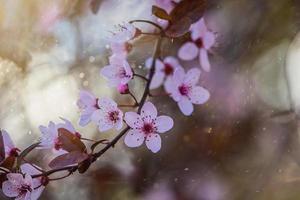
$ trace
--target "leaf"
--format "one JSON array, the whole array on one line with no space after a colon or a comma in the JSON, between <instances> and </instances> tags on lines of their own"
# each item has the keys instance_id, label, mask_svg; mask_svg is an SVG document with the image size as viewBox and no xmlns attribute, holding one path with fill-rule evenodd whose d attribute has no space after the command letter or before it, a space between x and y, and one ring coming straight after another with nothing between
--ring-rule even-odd
<instances>
[{"instance_id":1,"label":"leaf","mask_svg":"<svg viewBox=\"0 0 300 200\"><path fill-rule=\"evenodd\" d=\"M183 35L189 31L190 26L201 18L206 8L206 0L183 0L175 6L175 8L171 11L170 15L171 19L169 25L166 30L166 34L171 37L178 37Z\"/></svg>"},{"instance_id":2,"label":"leaf","mask_svg":"<svg viewBox=\"0 0 300 200\"><path fill-rule=\"evenodd\" d=\"M92 0L90 3L90 7L93 13L96 14L97 14L99 9L102 2L102 0Z\"/></svg>"},{"instance_id":3,"label":"leaf","mask_svg":"<svg viewBox=\"0 0 300 200\"><path fill-rule=\"evenodd\" d=\"M167 12L163 9L154 5L152 7L152 14L161 19L167 20L170 21L171 19L171 18Z\"/></svg>"},{"instance_id":4,"label":"leaf","mask_svg":"<svg viewBox=\"0 0 300 200\"><path fill-rule=\"evenodd\" d=\"M86 148L83 142L75 135L66 129L62 128L59 128L58 131L58 137L59 141L61 144L63 149L69 152L77 151L84 152L86 151Z\"/></svg>"},{"instance_id":5,"label":"leaf","mask_svg":"<svg viewBox=\"0 0 300 200\"><path fill-rule=\"evenodd\" d=\"M2 131L0 129L0 164L5 158L5 149L3 137Z\"/></svg>"},{"instance_id":6,"label":"leaf","mask_svg":"<svg viewBox=\"0 0 300 200\"><path fill-rule=\"evenodd\" d=\"M191 25L191 22L189 18L185 17L173 24L170 24L167 30L166 31L166 35L170 36L171 37L179 37L187 33L188 32Z\"/></svg>"},{"instance_id":7,"label":"leaf","mask_svg":"<svg viewBox=\"0 0 300 200\"><path fill-rule=\"evenodd\" d=\"M87 159L88 157L89 156L85 153L78 151L72 151L74 152L67 153L59 156L55 158L49 163L49 167L54 168L59 168L71 165L77 164Z\"/></svg>"},{"instance_id":8,"label":"leaf","mask_svg":"<svg viewBox=\"0 0 300 200\"><path fill-rule=\"evenodd\" d=\"M23 157L24 158L33 150L37 147L39 146L40 142L36 143L35 143L28 147L20 153L20 154L17 158L17 166L20 166L22 161L23 161Z\"/></svg>"},{"instance_id":9,"label":"leaf","mask_svg":"<svg viewBox=\"0 0 300 200\"><path fill-rule=\"evenodd\" d=\"M7 157L0 165L0 166L10 170L11 171L14 166L14 165L16 158L17 157L11 156Z\"/></svg>"}]
</instances>

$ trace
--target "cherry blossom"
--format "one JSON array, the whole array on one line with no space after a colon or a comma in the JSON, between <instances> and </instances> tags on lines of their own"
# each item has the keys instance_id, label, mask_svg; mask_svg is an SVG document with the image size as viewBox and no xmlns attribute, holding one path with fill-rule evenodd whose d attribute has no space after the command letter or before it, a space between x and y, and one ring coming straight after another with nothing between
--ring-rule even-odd
<instances>
[{"instance_id":1,"label":"cherry blossom","mask_svg":"<svg viewBox=\"0 0 300 200\"><path fill-rule=\"evenodd\" d=\"M21 151L17 148L16 148L10 136L7 131L3 130L1 130L2 135L3 139L4 146L5 152L5 158L9 157L10 156L17 156L19 151Z\"/></svg>"},{"instance_id":2,"label":"cherry blossom","mask_svg":"<svg viewBox=\"0 0 300 200\"><path fill-rule=\"evenodd\" d=\"M125 117L124 119L127 124L131 128L125 137L125 144L129 147L137 147L142 145L145 140L147 148L154 153L158 152L161 148L161 136L157 133L164 133L168 131L172 128L174 124L173 119L168 116L157 116L157 110L155 106L150 102L146 102L143 106L141 110L141 115L134 112L129 112L125 113Z\"/></svg>"},{"instance_id":3,"label":"cherry blossom","mask_svg":"<svg viewBox=\"0 0 300 200\"><path fill-rule=\"evenodd\" d=\"M115 55L123 57L126 57L131 48L130 47L129 41L132 40L140 35L141 31L131 24L129 23L125 23L123 24L118 26L118 28L117 32L114 32L110 39L110 47L112 51L112 54Z\"/></svg>"},{"instance_id":4,"label":"cherry blossom","mask_svg":"<svg viewBox=\"0 0 300 200\"><path fill-rule=\"evenodd\" d=\"M14 198L17 200L35 200L39 198L41 194L45 187L42 185L41 178L39 178L33 179L32 176L40 173L39 171L29 164L24 164L20 166L21 172L22 173L11 173L7 174L7 180L3 182L2 187L3 192L7 197Z\"/></svg>"},{"instance_id":5,"label":"cherry blossom","mask_svg":"<svg viewBox=\"0 0 300 200\"><path fill-rule=\"evenodd\" d=\"M187 42L183 44L183 46L179 49L178 54L179 58L183 60L192 60L199 56L199 62L202 67L206 72L210 72L210 63L208 57L208 50L214 45L215 41L215 34L208 30L205 24L205 22L203 18L201 18L198 22L194 23L190 28L192 41Z\"/></svg>"},{"instance_id":6,"label":"cherry blossom","mask_svg":"<svg viewBox=\"0 0 300 200\"><path fill-rule=\"evenodd\" d=\"M81 111L80 119L79 120L79 124L80 126L84 126L88 124L91 120L91 115L92 117L93 112L99 109L97 101L99 100L94 96L94 95L87 91L83 90L81 90L79 96L80 96L78 102L77 100L77 104Z\"/></svg>"},{"instance_id":7,"label":"cherry blossom","mask_svg":"<svg viewBox=\"0 0 300 200\"><path fill-rule=\"evenodd\" d=\"M116 102L108 98L100 98L98 101L98 105L99 109L94 112L92 116L92 120L97 123L100 132L106 131L110 129L115 128L119 131L122 127L123 123L123 113L117 106Z\"/></svg>"},{"instance_id":8,"label":"cherry blossom","mask_svg":"<svg viewBox=\"0 0 300 200\"><path fill-rule=\"evenodd\" d=\"M58 129L61 128L67 129L69 131L78 137L81 137L79 133L77 132L73 126L70 121L63 118L60 118L65 122L56 124L54 122L50 121L48 125L48 127L42 126L39 127L40 130L42 135L41 138L39 148L44 149L51 149L57 154L61 154L66 152L65 150L61 149L61 143L58 138Z\"/></svg>"},{"instance_id":9,"label":"cherry blossom","mask_svg":"<svg viewBox=\"0 0 300 200\"><path fill-rule=\"evenodd\" d=\"M128 94L129 92L129 88L128 84L119 84L117 90L118 88L118 92L121 94Z\"/></svg>"},{"instance_id":10,"label":"cherry blossom","mask_svg":"<svg viewBox=\"0 0 300 200\"><path fill-rule=\"evenodd\" d=\"M109 85L109 86L114 87L116 87L121 84L126 84L131 80L133 76L133 72L129 64L126 59L125 59L117 57L110 59L110 64L102 68L100 73L107 79L108 79Z\"/></svg>"},{"instance_id":11,"label":"cherry blossom","mask_svg":"<svg viewBox=\"0 0 300 200\"><path fill-rule=\"evenodd\" d=\"M171 78L174 72L177 68L183 68L175 57L170 56L168 57L167 57L162 61L158 59L156 60L155 67L155 73L153 77L150 85L150 89L154 89L160 87L164 82L164 80L167 80ZM153 58L148 58L145 63L146 68L150 68L153 60Z\"/></svg>"},{"instance_id":12,"label":"cherry blossom","mask_svg":"<svg viewBox=\"0 0 300 200\"><path fill-rule=\"evenodd\" d=\"M179 107L183 114L188 116L191 115L194 109L192 104L203 104L209 99L210 95L208 91L204 88L195 84L197 84L200 77L200 71L198 68L194 68L190 69L186 74L183 69L179 68L174 72L174 76L166 82L166 88L168 93L170 93L172 98L177 102Z\"/></svg>"}]
</instances>

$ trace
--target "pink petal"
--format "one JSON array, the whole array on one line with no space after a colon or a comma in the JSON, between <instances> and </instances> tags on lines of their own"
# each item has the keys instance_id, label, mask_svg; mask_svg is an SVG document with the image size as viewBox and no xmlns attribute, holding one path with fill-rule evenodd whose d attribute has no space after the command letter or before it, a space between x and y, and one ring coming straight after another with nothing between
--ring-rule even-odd
<instances>
[{"instance_id":1,"label":"pink petal","mask_svg":"<svg viewBox=\"0 0 300 200\"><path fill-rule=\"evenodd\" d=\"M64 128L68 130L73 133L77 132L76 131L74 127L70 121L66 119L62 118L59 118L65 122L66 123L60 123L56 125L56 126L57 131L59 128Z\"/></svg>"},{"instance_id":2,"label":"pink petal","mask_svg":"<svg viewBox=\"0 0 300 200\"><path fill-rule=\"evenodd\" d=\"M78 101L77 102L78 107L82 109L83 109L90 106L94 106L96 102L96 97L92 94L87 91L83 90L81 90L79 96L80 96Z\"/></svg>"},{"instance_id":3,"label":"pink petal","mask_svg":"<svg viewBox=\"0 0 300 200\"><path fill-rule=\"evenodd\" d=\"M137 147L142 145L144 141L144 134L136 130L129 130L129 131L125 137L125 141L124 139L125 144L129 147Z\"/></svg>"},{"instance_id":4,"label":"pink petal","mask_svg":"<svg viewBox=\"0 0 300 200\"><path fill-rule=\"evenodd\" d=\"M124 60L123 58L122 66L124 67L126 74L127 75L129 80L133 77L133 73L132 69L130 65L125 58Z\"/></svg>"},{"instance_id":5,"label":"pink petal","mask_svg":"<svg viewBox=\"0 0 300 200\"><path fill-rule=\"evenodd\" d=\"M148 149L152 151L153 153L157 153L161 148L161 138L159 134L151 134L146 137L146 142L145 142Z\"/></svg>"},{"instance_id":6,"label":"pink petal","mask_svg":"<svg viewBox=\"0 0 300 200\"><path fill-rule=\"evenodd\" d=\"M191 115L194 109L192 104L188 98L184 97L178 102L178 105L182 113L187 116Z\"/></svg>"},{"instance_id":7,"label":"pink petal","mask_svg":"<svg viewBox=\"0 0 300 200\"><path fill-rule=\"evenodd\" d=\"M12 140L11 139L11 138L7 131L3 130L1 130L4 144L5 149L6 157L9 156L10 152L14 147L15 149L15 147Z\"/></svg>"},{"instance_id":8,"label":"pink petal","mask_svg":"<svg viewBox=\"0 0 300 200\"><path fill-rule=\"evenodd\" d=\"M183 81L185 77L185 73L183 68L177 68L174 73L173 78L173 82L174 86L176 85L180 85Z\"/></svg>"},{"instance_id":9,"label":"pink petal","mask_svg":"<svg viewBox=\"0 0 300 200\"><path fill-rule=\"evenodd\" d=\"M206 26L203 18L202 17L199 21L193 24L192 25L190 29L191 31L191 37L194 41L198 39L203 37L207 31L207 27Z\"/></svg>"},{"instance_id":10,"label":"pink petal","mask_svg":"<svg viewBox=\"0 0 300 200\"><path fill-rule=\"evenodd\" d=\"M140 115L136 114L138 113L132 112L126 112L125 115L124 119L125 121L128 125L129 126L134 129L138 129L138 128L142 127L143 123L141 119Z\"/></svg>"},{"instance_id":11,"label":"pink petal","mask_svg":"<svg viewBox=\"0 0 300 200\"><path fill-rule=\"evenodd\" d=\"M156 107L152 103L148 101L149 102L146 102L143 106L141 110L141 117L147 118L154 119L157 117L157 111Z\"/></svg>"},{"instance_id":12,"label":"pink petal","mask_svg":"<svg viewBox=\"0 0 300 200\"><path fill-rule=\"evenodd\" d=\"M199 51L197 46L192 42L187 42L179 49L178 53L178 57L183 60L192 60L196 58L198 54Z\"/></svg>"},{"instance_id":13,"label":"pink petal","mask_svg":"<svg viewBox=\"0 0 300 200\"><path fill-rule=\"evenodd\" d=\"M32 191L31 194L31 200L35 200L40 199L38 198L42 195L41 194L45 188L46 187L43 186L39 187L39 188Z\"/></svg>"},{"instance_id":14,"label":"pink petal","mask_svg":"<svg viewBox=\"0 0 300 200\"><path fill-rule=\"evenodd\" d=\"M197 104L202 104L208 101L209 97L210 97L210 93L205 88L198 86L194 87L193 87L190 95L189 96L191 100L192 103Z\"/></svg>"},{"instance_id":15,"label":"pink petal","mask_svg":"<svg viewBox=\"0 0 300 200\"><path fill-rule=\"evenodd\" d=\"M14 184L13 185L10 181L7 181L3 182L2 186L2 190L5 195L5 196L13 198L11 197L15 197L19 195L19 191L18 187Z\"/></svg>"},{"instance_id":16,"label":"pink petal","mask_svg":"<svg viewBox=\"0 0 300 200\"><path fill-rule=\"evenodd\" d=\"M163 84L165 75L162 71L156 71L151 81L150 88L151 89L155 89L159 87Z\"/></svg>"},{"instance_id":17,"label":"pink petal","mask_svg":"<svg viewBox=\"0 0 300 200\"><path fill-rule=\"evenodd\" d=\"M164 63L170 64L173 68L175 72L175 69L179 68L183 68L182 67L179 62L178 59L172 56L169 56L164 59Z\"/></svg>"},{"instance_id":18,"label":"pink petal","mask_svg":"<svg viewBox=\"0 0 300 200\"><path fill-rule=\"evenodd\" d=\"M198 68L193 68L191 69L186 73L184 82L187 84L192 86L197 84L199 80L201 72Z\"/></svg>"},{"instance_id":19,"label":"pink petal","mask_svg":"<svg viewBox=\"0 0 300 200\"><path fill-rule=\"evenodd\" d=\"M121 130L123 126L123 120L118 120L115 125L116 129L117 130Z\"/></svg>"},{"instance_id":20,"label":"pink petal","mask_svg":"<svg viewBox=\"0 0 300 200\"><path fill-rule=\"evenodd\" d=\"M98 101L98 105L100 109L108 111L106 110L112 110L117 108L117 103L111 99L106 97L102 97L104 98L100 98Z\"/></svg>"},{"instance_id":21,"label":"pink petal","mask_svg":"<svg viewBox=\"0 0 300 200\"><path fill-rule=\"evenodd\" d=\"M214 45L215 41L215 34L209 31L207 32L206 33L203 39L203 44L205 48L206 49L208 50L209 49Z\"/></svg>"},{"instance_id":22,"label":"pink petal","mask_svg":"<svg viewBox=\"0 0 300 200\"><path fill-rule=\"evenodd\" d=\"M87 109L83 111L82 112L80 116L79 123L80 126L85 126L91 121L91 117L94 111L98 109L94 109L90 108L88 109Z\"/></svg>"},{"instance_id":23,"label":"pink petal","mask_svg":"<svg viewBox=\"0 0 300 200\"><path fill-rule=\"evenodd\" d=\"M155 122L156 124L157 132L162 133L169 131L173 126L174 124L174 122L172 118L168 116L161 116L157 117Z\"/></svg>"},{"instance_id":24,"label":"pink petal","mask_svg":"<svg viewBox=\"0 0 300 200\"><path fill-rule=\"evenodd\" d=\"M108 65L104 67L103 67L100 72L102 76L103 75L109 82L109 86L117 86L120 82L120 81L116 76L116 75L118 72L118 68L112 65Z\"/></svg>"},{"instance_id":25,"label":"pink petal","mask_svg":"<svg viewBox=\"0 0 300 200\"><path fill-rule=\"evenodd\" d=\"M162 61L160 59L156 59L155 67L156 71L159 70L163 69L164 65ZM153 58L151 57L149 58L145 61L145 67L149 69L150 69L153 61Z\"/></svg>"},{"instance_id":26,"label":"pink petal","mask_svg":"<svg viewBox=\"0 0 300 200\"><path fill-rule=\"evenodd\" d=\"M21 185L23 181L23 177L22 174L18 173L11 173L7 174L7 176L8 181L12 182L13 183L15 184L13 185Z\"/></svg>"},{"instance_id":27,"label":"pink petal","mask_svg":"<svg viewBox=\"0 0 300 200\"><path fill-rule=\"evenodd\" d=\"M200 48L200 54L199 58L200 64L203 70L207 72L211 71L210 70L210 65L208 57L207 50L206 50L202 48L201 50Z\"/></svg>"},{"instance_id":28,"label":"pink petal","mask_svg":"<svg viewBox=\"0 0 300 200\"><path fill-rule=\"evenodd\" d=\"M98 110L94 112L91 119L95 122L98 126L99 131L102 132L106 131L112 128L113 128L114 124L111 121L107 120L106 112L105 112L101 110Z\"/></svg>"},{"instance_id":29,"label":"pink petal","mask_svg":"<svg viewBox=\"0 0 300 200\"><path fill-rule=\"evenodd\" d=\"M20 166L22 173L27 174L31 176L36 175L41 173L41 172L31 165L27 163L26 163L24 164L23 164ZM35 166L38 168L40 167Z\"/></svg>"}]
</instances>

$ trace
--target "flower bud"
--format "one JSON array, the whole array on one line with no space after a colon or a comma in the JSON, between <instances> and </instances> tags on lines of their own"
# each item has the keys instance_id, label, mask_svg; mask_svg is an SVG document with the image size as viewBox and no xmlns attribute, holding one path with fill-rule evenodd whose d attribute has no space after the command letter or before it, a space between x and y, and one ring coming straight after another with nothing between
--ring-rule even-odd
<instances>
[{"instance_id":1,"label":"flower bud","mask_svg":"<svg viewBox=\"0 0 300 200\"><path fill-rule=\"evenodd\" d=\"M128 94L129 93L129 89L128 84L119 84L117 90L118 88L118 92L121 94Z\"/></svg>"}]
</instances>

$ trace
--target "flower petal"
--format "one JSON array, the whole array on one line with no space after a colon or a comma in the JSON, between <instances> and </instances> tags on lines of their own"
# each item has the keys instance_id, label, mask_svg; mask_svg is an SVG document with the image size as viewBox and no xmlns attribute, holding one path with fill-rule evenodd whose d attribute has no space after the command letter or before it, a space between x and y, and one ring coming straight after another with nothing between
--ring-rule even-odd
<instances>
[{"instance_id":1,"label":"flower petal","mask_svg":"<svg viewBox=\"0 0 300 200\"><path fill-rule=\"evenodd\" d=\"M152 103L148 101L149 102L146 102L143 106L141 110L141 117L154 119L157 117L157 111L156 107Z\"/></svg>"},{"instance_id":2,"label":"flower petal","mask_svg":"<svg viewBox=\"0 0 300 200\"><path fill-rule=\"evenodd\" d=\"M155 66L156 70L160 70L163 69L164 65L162 61L160 59L156 59L156 61ZM151 57L149 58L145 61L145 67L149 69L150 69L153 61L153 58Z\"/></svg>"},{"instance_id":3,"label":"flower petal","mask_svg":"<svg viewBox=\"0 0 300 200\"><path fill-rule=\"evenodd\" d=\"M98 104L99 108L106 111L116 109L117 107L117 103L111 99L106 97L102 97L104 98L100 98L98 101Z\"/></svg>"},{"instance_id":4,"label":"flower petal","mask_svg":"<svg viewBox=\"0 0 300 200\"><path fill-rule=\"evenodd\" d=\"M215 43L215 34L209 31L208 30L205 34L205 36L203 38L203 44L206 50L207 48L207 50L210 49Z\"/></svg>"},{"instance_id":5,"label":"flower petal","mask_svg":"<svg viewBox=\"0 0 300 200\"><path fill-rule=\"evenodd\" d=\"M208 101L208 100L210 96L210 95L209 91L202 87L198 86L192 88L191 93L189 97L190 97L192 103L197 104L202 104Z\"/></svg>"},{"instance_id":6,"label":"flower petal","mask_svg":"<svg viewBox=\"0 0 300 200\"><path fill-rule=\"evenodd\" d=\"M19 189L14 183L13 185L10 181L6 181L4 182L3 182L2 186L2 190L5 196L10 197L10 198L15 197L19 195Z\"/></svg>"},{"instance_id":7,"label":"flower petal","mask_svg":"<svg viewBox=\"0 0 300 200\"><path fill-rule=\"evenodd\" d=\"M65 122L66 123L60 123L56 125L56 129L58 130L60 128L64 128L73 133L77 132L76 131L74 127L70 121L66 119L62 118L59 118Z\"/></svg>"},{"instance_id":8,"label":"flower petal","mask_svg":"<svg viewBox=\"0 0 300 200\"><path fill-rule=\"evenodd\" d=\"M197 84L199 80L201 72L198 68L194 68L190 69L186 74L185 77L184 82L189 85L192 86Z\"/></svg>"},{"instance_id":9,"label":"flower petal","mask_svg":"<svg viewBox=\"0 0 300 200\"><path fill-rule=\"evenodd\" d=\"M20 166L22 173L27 174L31 176L35 175L40 174L40 171L35 168L31 165L27 163L23 164ZM37 168L39 167L37 166L36 166Z\"/></svg>"},{"instance_id":10,"label":"flower petal","mask_svg":"<svg viewBox=\"0 0 300 200\"><path fill-rule=\"evenodd\" d=\"M185 72L183 68L177 68L174 73L173 77L172 78L174 86L176 85L176 86L180 85L183 81L185 77Z\"/></svg>"},{"instance_id":11,"label":"flower petal","mask_svg":"<svg viewBox=\"0 0 300 200\"><path fill-rule=\"evenodd\" d=\"M178 105L183 114L187 116L191 115L194 109L193 110L193 106L189 99L186 97L182 97L180 101L179 100Z\"/></svg>"},{"instance_id":12,"label":"flower petal","mask_svg":"<svg viewBox=\"0 0 300 200\"><path fill-rule=\"evenodd\" d=\"M91 121L91 117L94 111L97 110L96 108L92 109L94 108L90 108L88 109L87 109L81 112L80 118L79 121L79 125L81 126L85 126Z\"/></svg>"},{"instance_id":13,"label":"flower petal","mask_svg":"<svg viewBox=\"0 0 300 200\"><path fill-rule=\"evenodd\" d=\"M155 122L156 124L157 132L162 133L169 131L173 126L174 124L174 122L172 118L168 116L161 116L157 117Z\"/></svg>"},{"instance_id":14,"label":"flower petal","mask_svg":"<svg viewBox=\"0 0 300 200\"><path fill-rule=\"evenodd\" d=\"M134 129L130 130L129 131L125 137L124 141L127 146L130 147L137 147L142 145L144 141L144 134L138 131L139 130L132 130Z\"/></svg>"},{"instance_id":15,"label":"flower petal","mask_svg":"<svg viewBox=\"0 0 300 200\"><path fill-rule=\"evenodd\" d=\"M179 49L178 53L178 57L183 60L192 60L196 58L198 54L199 50L197 46L192 42L187 42Z\"/></svg>"},{"instance_id":16,"label":"flower petal","mask_svg":"<svg viewBox=\"0 0 300 200\"><path fill-rule=\"evenodd\" d=\"M38 198L42 195L41 194L45 188L44 186L40 186L40 187L36 189L31 192L31 197L30 195L31 199L31 200L35 200L40 199Z\"/></svg>"},{"instance_id":17,"label":"flower petal","mask_svg":"<svg viewBox=\"0 0 300 200\"><path fill-rule=\"evenodd\" d=\"M157 153L161 148L161 138L159 134L151 134L146 137L146 142L145 142L148 149L152 151L153 153Z\"/></svg>"},{"instance_id":18,"label":"flower petal","mask_svg":"<svg viewBox=\"0 0 300 200\"><path fill-rule=\"evenodd\" d=\"M4 144L6 157L9 156L10 152L14 147L15 149L15 147L11 138L7 131L3 130L1 130Z\"/></svg>"},{"instance_id":19,"label":"flower petal","mask_svg":"<svg viewBox=\"0 0 300 200\"><path fill-rule=\"evenodd\" d=\"M124 119L128 126L129 126L134 129L136 129L140 128L143 124L142 119L141 121L141 116L134 112L126 112L125 115Z\"/></svg>"},{"instance_id":20,"label":"flower petal","mask_svg":"<svg viewBox=\"0 0 300 200\"><path fill-rule=\"evenodd\" d=\"M102 110L96 110L92 115L92 121L96 123L100 132L103 132L108 130L112 128L113 128L114 124L114 123L110 122L112 121L107 120L106 112L105 112Z\"/></svg>"},{"instance_id":21,"label":"flower petal","mask_svg":"<svg viewBox=\"0 0 300 200\"><path fill-rule=\"evenodd\" d=\"M83 90L81 90L79 96L79 100L77 102L78 107L82 109L86 108L87 107L94 106L96 103L96 97L94 95L87 91Z\"/></svg>"},{"instance_id":22,"label":"flower petal","mask_svg":"<svg viewBox=\"0 0 300 200\"><path fill-rule=\"evenodd\" d=\"M162 71L156 71L151 81L150 88L151 89L155 89L159 87L163 84L165 75Z\"/></svg>"},{"instance_id":23,"label":"flower petal","mask_svg":"<svg viewBox=\"0 0 300 200\"><path fill-rule=\"evenodd\" d=\"M190 29L191 31L191 37L193 41L194 39L194 41L198 39L203 37L207 31L207 28L205 22L203 18L200 19L200 20L193 24L192 24Z\"/></svg>"},{"instance_id":24,"label":"flower petal","mask_svg":"<svg viewBox=\"0 0 300 200\"><path fill-rule=\"evenodd\" d=\"M164 63L166 63L172 66L175 72L175 69L179 68L183 68L182 67L179 62L178 59L172 56L169 56L164 59Z\"/></svg>"},{"instance_id":25,"label":"flower petal","mask_svg":"<svg viewBox=\"0 0 300 200\"><path fill-rule=\"evenodd\" d=\"M209 72L210 70L210 62L209 62L207 50L206 50L202 48L201 50L200 48L200 52L199 61L201 66L204 71Z\"/></svg>"}]
</instances>

